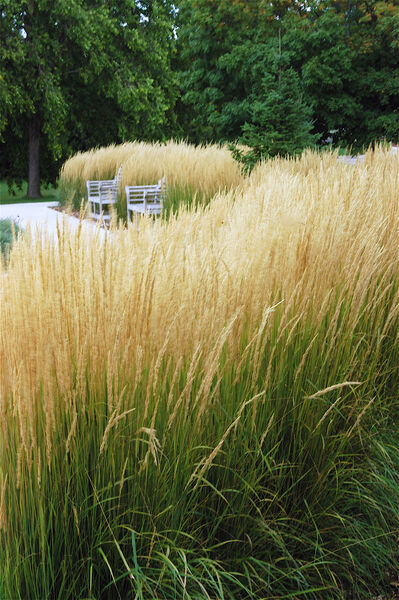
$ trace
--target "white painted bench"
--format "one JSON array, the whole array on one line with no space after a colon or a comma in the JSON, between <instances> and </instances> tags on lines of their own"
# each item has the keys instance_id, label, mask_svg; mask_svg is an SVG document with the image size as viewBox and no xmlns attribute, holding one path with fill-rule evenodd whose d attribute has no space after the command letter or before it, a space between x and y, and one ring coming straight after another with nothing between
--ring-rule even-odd
<instances>
[{"instance_id":1,"label":"white painted bench","mask_svg":"<svg viewBox=\"0 0 399 600\"><path fill-rule=\"evenodd\" d=\"M137 223L139 213L140 215L154 215L158 216L161 212L163 207L163 203L166 196L166 187L165 176L155 185L131 186L125 186L127 205L127 220L128 222L133 220L133 214L135 214Z\"/></svg>"},{"instance_id":2,"label":"white painted bench","mask_svg":"<svg viewBox=\"0 0 399 600\"><path fill-rule=\"evenodd\" d=\"M117 196L122 172L122 167L120 167L114 179L110 180L88 181L86 182L88 194L89 216L94 219L102 219L104 223L110 224L109 223L111 219L110 206L115 204L117 200Z\"/></svg>"}]
</instances>

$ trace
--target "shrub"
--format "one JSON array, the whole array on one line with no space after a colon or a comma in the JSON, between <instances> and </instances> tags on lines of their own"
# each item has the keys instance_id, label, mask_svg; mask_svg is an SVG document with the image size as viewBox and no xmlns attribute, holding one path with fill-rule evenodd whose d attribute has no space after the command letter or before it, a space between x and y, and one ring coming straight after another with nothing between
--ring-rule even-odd
<instances>
[{"instance_id":1,"label":"shrub","mask_svg":"<svg viewBox=\"0 0 399 600\"><path fill-rule=\"evenodd\" d=\"M20 231L22 231L18 223L10 219L0 219L0 242L1 252L4 258L8 254L12 246L13 241Z\"/></svg>"}]
</instances>

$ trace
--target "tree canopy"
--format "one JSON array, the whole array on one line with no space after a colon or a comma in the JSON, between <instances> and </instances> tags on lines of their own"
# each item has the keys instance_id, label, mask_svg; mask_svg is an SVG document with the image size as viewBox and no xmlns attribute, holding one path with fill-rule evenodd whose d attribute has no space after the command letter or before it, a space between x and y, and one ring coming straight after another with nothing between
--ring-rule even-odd
<instances>
[{"instance_id":1,"label":"tree canopy","mask_svg":"<svg viewBox=\"0 0 399 600\"><path fill-rule=\"evenodd\" d=\"M179 37L180 49L184 62L184 76L182 80L182 102L188 116L186 130L189 137L195 141L203 139L224 140L238 139L250 126L262 103L271 102L265 87L265 75L271 73L277 37L281 35L281 44L287 63L285 68L294 70L298 77L302 100L312 109L313 133L326 140L333 130L335 142L342 144L360 146L382 138L397 140L399 133L399 6L397 2L368 2L360 0L342 0L338 2L327 0L256 2L213 0L181 0Z\"/></svg>"},{"instance_id":2,"label":"tree canopy","mask_svg":"<svg viewBox=\"0 0 399 600\"><path fill-rule=\"evenodd\" d=\"M169 121L173 123L172 112L176 88L170 64L173 47L174 9L172 3L165 0L121 0L117 3L99 0L9 0L1 9L0 34L0 133L3 146L0 162L0 171L10 182L25 179L29 168L29 196L40 195L39 181L50 182L56 177L60 161L71 151L133 138L154 139L166 134ZM39 176L39 156L41 165Z\"/></svg>"}]
</instances>

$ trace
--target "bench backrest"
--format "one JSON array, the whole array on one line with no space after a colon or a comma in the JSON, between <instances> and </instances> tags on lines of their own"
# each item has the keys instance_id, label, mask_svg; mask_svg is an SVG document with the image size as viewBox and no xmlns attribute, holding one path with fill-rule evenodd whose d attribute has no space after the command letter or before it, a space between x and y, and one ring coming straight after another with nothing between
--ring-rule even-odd
<instances>
[{"instance_id":1,"label":"bench backrest","mask_svg":"<svg viewBox=\"0 0 399 600\"><path fill-rule=\"evenodd\" d=\"M118 190L120 183L120 182L122 175L122 166L120 166L114 179L115 185L117 190Z\"/></svg>"},{"instance_id":2,"label":"bench backrest","mask_svg":"<svg viewBox=\"0 0 399 600\"><path fill-rule=\"evenodd\" d=\"M116 203L122 172L122 165L118 170L116 176L111 180L88 180L86 183L88 194L88 199L96 202L97 197L99 200L107 198L112 201Z\"/></svg>"},{"instance_id":3,"label":"bench backrest","mask_svg":"<svg viewBox=\"0 0 399 600\"><path fill-rule=\"evenodd\" d=\"M155 202L158 201L159 194L159 190L158 186L147 186L125 186L126 196L128 204L133 203L143 203L145 198L146 200Z\"/></svg>"},{"instance_id":4,"label":"bench backrest","mask_svg":"<svg viewBox=\"0 0 399 600\"><path fill-rule=\"evenodd\" d=\"M149 202L147 203L156 202L162 204L166 196L166 189L165 176L155 185L129 186L125 186L126 196L128 206L131 204Z\"/></svg>"}]
</instances>

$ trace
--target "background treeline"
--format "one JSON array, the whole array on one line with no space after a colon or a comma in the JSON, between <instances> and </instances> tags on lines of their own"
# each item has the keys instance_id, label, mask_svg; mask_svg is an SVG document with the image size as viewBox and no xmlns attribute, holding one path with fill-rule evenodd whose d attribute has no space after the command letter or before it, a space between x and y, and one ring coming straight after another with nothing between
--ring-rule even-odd
<instances>
[{"instance_id":1,"label":"background treeline","mask_svg":"<svg viewBox=\"0 0 399 600\"><path fill-rule=\"evenodd\" d=\"M42 182L54 182L62 161L73 152L96 146L136 139L161 141L174 137L196 142L240 142L258 149L260 154L294 152L305 146L332 139L335 144L351 146L356 150L377 140L397 141L399 134L399 5L397 1L319 0L304 2L289 0L124 0L118 2L94 0L57 1L11 0L1 6L0 43L0 134L1 138L0 177L13 181L26 180L29 169L30 196L40 192L39 169Z\"/></svg>"},{"instance_id":2,"label":"background treeline","mask_svg":"<svg viewBox=\"0 0 399 600\"><path fill-rule=\"evenodd\" d=\"M290 80L292 95L310 109L308 116L313 122L312 133L318 134L321 141L329 137L330 130L335 130L334 141L341 144L361 146L383 137L397 139L399 130L399 6L397 2L330 1L298 2L294 1L230 0L185 0L179 13L181 24L179 39L182 72L182 119L185 131L194 141L211 140L230 140L241 137L244 123L256 125L261 121L262 111L269 110L267 97L282 91L282 84ZM289 115L293 111L281 92L280 99Z\"/></svg>"}]
</instances>

